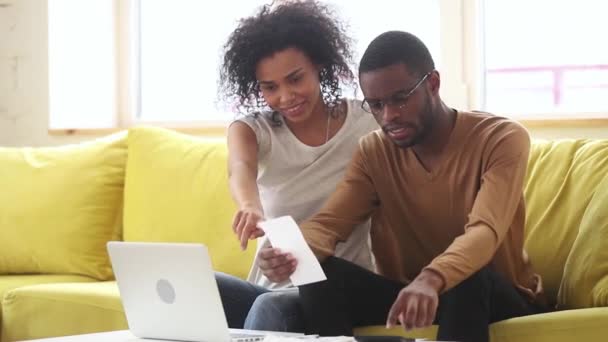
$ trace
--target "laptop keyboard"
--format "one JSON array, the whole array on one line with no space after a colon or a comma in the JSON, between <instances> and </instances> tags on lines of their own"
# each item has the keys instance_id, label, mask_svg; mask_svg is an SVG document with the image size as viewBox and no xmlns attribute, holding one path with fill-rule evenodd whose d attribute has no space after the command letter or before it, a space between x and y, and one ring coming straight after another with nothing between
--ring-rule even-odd
<instances>
[{"instance_id":1,"label":"laptop keyboard","mask_svg":"<svg viewBox=\"0 0 608 342\"><path fill-rule=\"evenodd\" d=\"M251 342L262 341L264 340L264 336L257 335L232 333L231 335L230 333L231 340L234 342Z\"/></svg>"}]
</instances>

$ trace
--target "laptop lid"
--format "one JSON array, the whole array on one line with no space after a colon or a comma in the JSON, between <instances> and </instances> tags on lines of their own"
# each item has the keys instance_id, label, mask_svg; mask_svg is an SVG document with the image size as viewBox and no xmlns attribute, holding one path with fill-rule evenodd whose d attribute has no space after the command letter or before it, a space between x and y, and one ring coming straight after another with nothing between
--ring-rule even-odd
<instances>
[{"instance_id":1,"label":"laptop lid","mask_svg":"<svg viewBox=\"0 0 608 342\"><path fill-rule=\"evenodd\" d=\"M192 341L226 342L231 340L219 293L207 248L201 244L173 243L145 243L112 241L107 244L108 250L130 330L136 336L146 338Z\"/></svg>"}]
</instances>

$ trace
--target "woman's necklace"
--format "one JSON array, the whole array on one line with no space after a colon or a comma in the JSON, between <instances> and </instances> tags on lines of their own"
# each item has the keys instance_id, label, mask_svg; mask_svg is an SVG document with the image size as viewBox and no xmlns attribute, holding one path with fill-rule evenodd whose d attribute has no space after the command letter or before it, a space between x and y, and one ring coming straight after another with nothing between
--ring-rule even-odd
<instances>
[{"instance_id":1,"label":"woman's necklace","mask_svg":"<svg viewBox=\"0 0 608 342\"><path fill-rule=\"evenodd\" d=\"M330 133L331 121L331 115L329 112L327 115L328 118L326 128L326 136L325 145L328 142Z\"/></svg>"}]
</instances>

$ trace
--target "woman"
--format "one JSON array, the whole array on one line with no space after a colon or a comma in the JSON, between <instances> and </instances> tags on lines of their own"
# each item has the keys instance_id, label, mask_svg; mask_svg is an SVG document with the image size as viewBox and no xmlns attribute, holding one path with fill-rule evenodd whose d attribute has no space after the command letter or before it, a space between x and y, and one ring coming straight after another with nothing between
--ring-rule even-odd
<instances>
[{"instance_id":1,"label":"woman","mask_svg":"<svg viewBox=\"0 0 608 342\"><path fill-rule=\"evenodd\" d=\"M239 209L234 218L233 228L245 250L248 240L264 235L256 226L259 221L290 214L298 223L314 214L333 191L340 180L360 137L379 127L372 116L364 112L359 101L341 99L341 85L354 85L354 77L349 66L351 58L350 42L341 24L327 7L315 1L296 1L263 6L256 15L243 19L226 43L221 75L222 90L229 103L238 102L241 114L228 128L229 168L230 189ZM300 331L304 328L299 316L297 289L286 283L275 283L263 276L255 262L247 282L224 274L216 276L230 328L284 331ZM359 227L350 239L340 245L337 255L369 269L374 269L369 244L369 222ZM261 240L258 249L266 244Z\"/></svg>"}]
</instances>

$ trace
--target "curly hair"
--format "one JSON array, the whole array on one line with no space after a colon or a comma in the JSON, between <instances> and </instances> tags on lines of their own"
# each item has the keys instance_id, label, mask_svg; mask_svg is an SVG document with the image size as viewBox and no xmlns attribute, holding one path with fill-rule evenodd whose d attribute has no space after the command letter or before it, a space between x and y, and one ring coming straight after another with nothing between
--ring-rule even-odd
<instances>
[{"instance_id":1,"label":"curly hair","mask_svg":"<svg viewBox=\"0 0 608 342\"><path fill-rule=\"evenodd\" d=\"M341 100L341 85L354 85L354 75L349 66L352 65L353 54L351 50L352 40L346 33L344 26L335 16L330 8L316 1L306 0L304 1L281 1L262 6L255 15L240 20L237 28L232 32L223 48L224 52L223 63L220 69L219 89L227 103L238 103L238 112L247 115L256 115L268 107L262 95L256 76L256 68L259 61L287 48L294 47L302 51L313 63L322 66L319 74L322 98L328 107L335 109Z\"/></svg>"}]
</instances>

